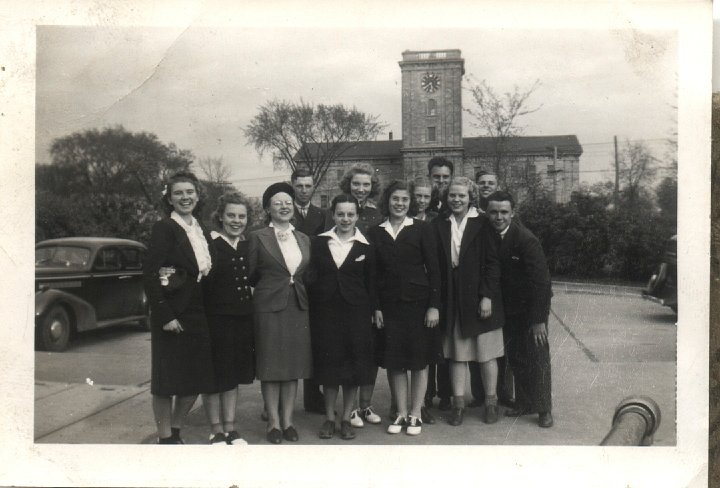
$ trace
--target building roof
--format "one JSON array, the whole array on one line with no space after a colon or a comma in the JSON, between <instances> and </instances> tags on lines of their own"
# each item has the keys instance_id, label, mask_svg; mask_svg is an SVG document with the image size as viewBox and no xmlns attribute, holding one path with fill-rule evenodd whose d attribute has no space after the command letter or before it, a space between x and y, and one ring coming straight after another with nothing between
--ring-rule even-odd
<instances>
[{"instance_id":1,"label":"building roof","mask_svg":"<svg viewBox=\"0 0 720 488\"><path fill-rule=\"evenodd\" d=\"M580 156L583 151L576 135L556 135L554 136L518 136L510 139L509 152L526 155L542 155L553 156L553 147L557 147L559 157L564 156ZM362 141L347 149L338 160L394 159L401 159L402 140L382 140L380 141ZM495 137L468 137L463 139L463 145L466 156L473 157L486 155L491 156L496 152ZM310 150L315 154L318 149L318 145L310 144ZM303 161L298 152L295 157L297 161ZM350 142L345 145L351 146Z\"/></svg>"}]
</instances>

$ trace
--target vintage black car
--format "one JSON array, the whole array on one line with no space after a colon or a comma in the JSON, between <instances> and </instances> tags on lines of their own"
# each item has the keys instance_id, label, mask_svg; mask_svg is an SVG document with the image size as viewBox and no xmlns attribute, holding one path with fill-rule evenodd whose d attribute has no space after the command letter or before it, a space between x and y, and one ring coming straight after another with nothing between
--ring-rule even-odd
<instances>
[{"instance_id":1,"label":"vintage black car","mask_svg":"<svg viewBox=\"0 0 720 488\"><path fill-rule=\"evenodd\" d=\"M648 299L669 307L676 313L678 309L677 292L677 236L674 236L666 241L664 254L662 260L654 273L649 280L647 286L642 292L643 296Z\"/></svg>"},{"instance_id":2,"label":"vintage black car","mask_svg":"<svg viewBox=\"0 0 720 488\"><path fill-rule=\"evenodd\" d=\"M143 327L148 328L148 305L142 282L142 268L146 247L141 243L128 239L92 237L73 237L42 241L36 244L35 259L35 304L36 348L49 351L61 351L66 348L72 335L78 332L134 321L138 321Z\"/></svg>"}]
</instances>

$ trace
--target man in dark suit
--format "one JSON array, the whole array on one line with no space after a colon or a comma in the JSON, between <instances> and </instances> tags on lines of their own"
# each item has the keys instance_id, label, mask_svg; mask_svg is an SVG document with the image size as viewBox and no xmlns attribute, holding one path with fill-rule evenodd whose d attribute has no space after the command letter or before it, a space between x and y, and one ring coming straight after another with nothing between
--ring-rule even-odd
<instances>
[{"instance_id":1,"label":"man in dark suit","mask_svg":"<svg viewBox=\"0 0 720 488\"><path fill-rule=\"evenodd\" d=\"M427 210L438 212L442 207L442 202L440 201L444 192L448 187L454 172L454 164L445 157L437 156L430 159L428 163L428 176L432 182L433 188L431 200Z\"/></svg>"},{"instance_id":2,"label":"man in dark suit","mask_svg":"<svg viewBox=\"0 0 720 488\"><path fill-rule=\"evenodd\" d=\"M309 170L300 167L291 174L291 184L294 190L294 215L292 222L295 229L309 236L311 240L324 231L326 218L324 211L310 202L315 189L313 177ZM305 411L320 414L325 414L324 401L320 386L312 379L304 379L303 384L303 402Z\"/></svg>"},{"instance_id":3,"label":"man in dark suit","mask_svg":"<svg viewBox=\"0 0 720 488\"><path fill-rule=\"evenodd\" d=\"M551 394L550 358L547 327L552 292L549 272L540 242L529 230L513 220L514 214L514 200L508 192L498 191L488 197L487 214L496 232L501 266L501 286L505 316L505 328L506 354L515 379L515 408L505 412L505 416L517 416L538 413L538 426L547 428L553 425Z\"/></svg>"}]
</instances>

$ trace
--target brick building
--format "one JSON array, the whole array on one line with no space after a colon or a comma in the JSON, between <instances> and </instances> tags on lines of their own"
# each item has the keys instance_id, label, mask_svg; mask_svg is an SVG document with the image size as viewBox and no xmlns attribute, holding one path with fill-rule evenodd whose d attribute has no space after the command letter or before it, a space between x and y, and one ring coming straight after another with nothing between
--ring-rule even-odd
<instances>
[{"instance_id":1,"label":"brick building","mask_svg":"<svg viewBox=\"0 0 720 488\"><path fill-rule=\"evenodd\" d=\"M431 51L405 51L399 64L402 78L402 140L393 140L391 132L388 140L363 141L348 149L328 170L324 179L318 186L313 201L324 208L333 196L339 193L338 183L347 168L353 164L363 162L371 163L383 182L398 178L409 178L427 174L427 161L434 156L443 156L454 162L456 174L462 174L474 179L479 170L492 168L497 150L496 140L489 137L462 137L462 78L464 74L464 61L458 49ZM576 135L513 137L503 151L507 156L505 172L510 180L528 179L533 176L559 202L568 202L571 192L579 188L579 159L583 151Z\"/></svg>"}]
</instances>

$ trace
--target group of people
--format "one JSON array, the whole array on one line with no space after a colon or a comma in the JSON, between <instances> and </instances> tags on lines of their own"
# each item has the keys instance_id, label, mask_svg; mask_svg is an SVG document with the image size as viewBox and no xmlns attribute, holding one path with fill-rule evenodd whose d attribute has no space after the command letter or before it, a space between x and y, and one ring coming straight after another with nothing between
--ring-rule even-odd
<instances>
[{"instance_id":1,"label":"group of people","mask_svg":"<svg viewBox=\"0 0 720 488\"><path fill-rule=\"evenodd\" d=\"M181 444L180 429L190 408L201 394L211 430L210 444L245 444L235 424L239 385L260 379L268 443L299 440L293 420L299 378L304 380L304 408L326 416L318 432L320 438L354 439L359 426L382 423L372 401L379 366L386 369L391 396L389 434L420 435L424 424L436 423L430 411L436 394L440 399L439 410L449 410L448 422L456 427L464 422L466 373L469 369L474 403L483 405L483 422L498 422L498 398L507 405L506 416L537 414L540 427L551 427L550 362L547 329L551 292L548 270L539 241L515 219L513 196L498 190L495 174L480 174L476 181L453 174L453 162L437 156L428 162L428 177L392 181L381 190L379 178L370 164L357 164L348 170L338 185L342 191L325 211L310 203L314 187L313 175L302 168L292 173L291 182L270 184L261 198L267 224L248 233L252 207L242 193L226 193L219 200L212 218L217 229L209 234L193 215L199 210L199 183L192 173L178 173L167 181L165 199L169 217L155 224L144 269L145 285L151 308L153 405L160 444Z\"/></svg>"}]
</instances>

